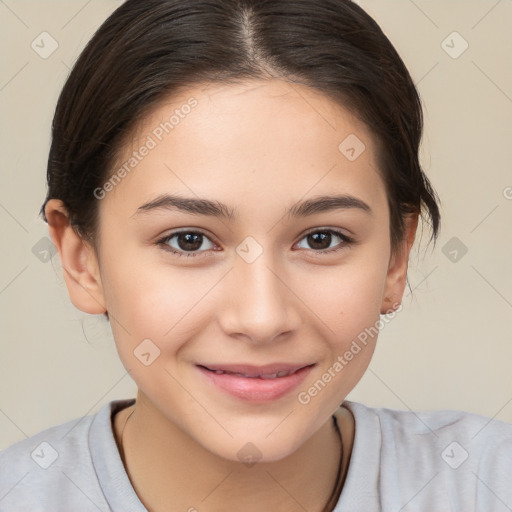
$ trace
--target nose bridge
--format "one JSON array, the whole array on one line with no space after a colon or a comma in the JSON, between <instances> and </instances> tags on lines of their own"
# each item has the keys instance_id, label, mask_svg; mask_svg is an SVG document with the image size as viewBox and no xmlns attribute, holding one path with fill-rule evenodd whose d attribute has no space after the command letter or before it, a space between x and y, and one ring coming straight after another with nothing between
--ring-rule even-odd
<instances>
[{"instance_id":1,"label":"nose bridge","mask_svg":"<svg viewBox=\"0 0 512 512\"><path fill-rule=\"evenodd\" d=\"M228 279L228 299L224 302L221 317L221 323L226 333L242 335L254 342L262 343L271 342L280 334L294 330L298 327L299 318L292 292L286 285L286 278L283 274L282 267L274 258L271 250L266 250L254 240L249 237L238 246L233 270Z\"/></svg>"}]
</instances>

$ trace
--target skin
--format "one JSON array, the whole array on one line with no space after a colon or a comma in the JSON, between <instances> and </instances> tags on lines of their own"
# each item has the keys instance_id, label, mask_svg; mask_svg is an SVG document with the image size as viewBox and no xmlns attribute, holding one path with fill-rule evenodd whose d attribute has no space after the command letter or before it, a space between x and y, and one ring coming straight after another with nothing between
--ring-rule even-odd
<instances>
[{"instance_id":1,"label":"skin","mask_svg":"<svg viewBox=\"0 0 512 512\"><path fill-rule=\"evenodd\" d=\"M79 310L96 315L108 310L120 359L138 386L136 407L123 410L114 418L114 430L118 442L123 429L124 463L136 491L148 510L189 510L192 506L202 511L243 510L322 511L334 487L341 447L330 418L335 411L341 426L344 450L343 469L347 471L354 433L354 421L348 410L339 406L367 369L375 346L375 336L307 405L298 402L298 393L311 387L349 347L357 336L400 302L405 288L408 259L418 220L417 214L406 218L406 236L393 254L390 245L389 214L385 187L377 164L376 144L368 128L341 106L310 88L273 79L233 85L200 84L162 102L140 125L118 159L119 166L137 150L155 127L193 96L199 104L112 190L99 202L100 228L96 251L76 234L69 224L64 204L58 200L49 200L46 210L51 235L60 255L71 300ZM198 370L197 363L246 363L260 365L277 362L315 364L303 383L287 395L263 404L232 397L214 386ZM138 207L164 193L221 201L236 211L237 219L224 219L166 209L136 214ZM296 218L286 217L286 209L300 200L335 194L350 194L371 206L372 214L356 208L339 209ZM165 236L185 229L206 234L194 257L177 256L156 242ZM150 339L160 350L159 356L147 367L132 353L143 339ZM364 142L366 149L352 162L337 147L351 133ZM313 246L306 235L312 231L325 233L326 228L335 229L355 239L350 245L335 235L323 245ZM249 264L235 250L250 235L262 249L261 255ZM241 463L236 453L250 441L261 452L261 461L250 467ZM180 250L176 236L166 244ZM337 247L338 251L325 254L325 250Z\"/></svg>"}]
</instances>

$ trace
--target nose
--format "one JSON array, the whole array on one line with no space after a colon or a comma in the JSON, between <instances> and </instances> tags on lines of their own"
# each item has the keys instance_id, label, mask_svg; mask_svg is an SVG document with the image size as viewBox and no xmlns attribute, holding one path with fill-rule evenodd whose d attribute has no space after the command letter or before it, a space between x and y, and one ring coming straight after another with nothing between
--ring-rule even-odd
<instances>
[{"instance_id":1,"label":"nose","mask_svg":"<svg viewBox=\"0 0 512 512\"><path fill-rule=\"evenodd\" d=\"M224 284L222 304L219 315L219 322L225 334L255 344L265 344L274 343L280 338L288 337L298 330L301 322L300 301L294 293L290 273L285 272L282 265L278 265L271 257L270 251L265 251L254 261L249 263L242 258L237 256L232 270L226 278Z\"/></svg>"}]
</instances>

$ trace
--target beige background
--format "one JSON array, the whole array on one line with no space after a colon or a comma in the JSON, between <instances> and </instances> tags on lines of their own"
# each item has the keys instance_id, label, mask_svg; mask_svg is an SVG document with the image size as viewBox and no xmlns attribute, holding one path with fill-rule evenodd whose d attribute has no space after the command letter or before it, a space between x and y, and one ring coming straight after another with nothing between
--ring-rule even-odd
<instances>
[{"instance_id":1,"label":"beige background","mask_svg":"<svg viewBox=\"0 0 512 512\"><path fill-rule=\"evenodd\" d=\"M436 248L425 253L427 233L411 260L409 279L415 294L405 297L403 311L382 331L371 367L349 398L369 405L403 409L461 409L512 422L512 168L512 37L512 1L489 1L363 0L359 2L379 22L401 54L416 81L425 104L426 130L422 152L424 166L443 202L443 230ZM0 200L2 244L0 272L0 448L50 426L99 410L109 400L134 396L136 388L117 358L109 327L101 317L88 316L75 309L69 301L56 256L45 262L46 225L37 216L44 197L46 164L52 115L57 97L72 64L97 27L120 2L112 0L50 1L2 0L0 6L1 61L0 92L2 158ZM59 47L45 59L31 48L32 41L41 42L41 32L48 32ZM454 237L468 249L454 261L453 245L445 245ZM470 45L464 53L453 59L464 47L464 40ZM49 38L44 48L51 49Z\"/></svg>"}]
</instances>

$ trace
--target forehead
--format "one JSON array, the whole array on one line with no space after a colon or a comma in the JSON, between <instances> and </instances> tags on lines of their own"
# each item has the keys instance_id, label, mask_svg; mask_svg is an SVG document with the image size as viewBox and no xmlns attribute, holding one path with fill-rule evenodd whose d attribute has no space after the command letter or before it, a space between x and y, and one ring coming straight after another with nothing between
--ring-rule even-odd
<instances>
[{"instance_id":1,"label":"forehead","mask_svg":"<svg viewBox=\"0 0 512 512\"><path fill-rule=\"evenodd\" d=\"M243 208L243 199L255 198L255 191L259 191L260 204L288 203L308 195L323 195L336 188L336 192L357 194L377 206L384 201L384 185L377 167L373 136L367 127L344 107L311 88L278 80L253 80L236 84L198 84L166 98L138 124L130 143L126 144L112 172L124 169L123 176L106 198L111 202L123 192L123 200L134 211L143 202L165 192L175 192L228 202L238 209Z\"/></svg>"}]
</instances>

